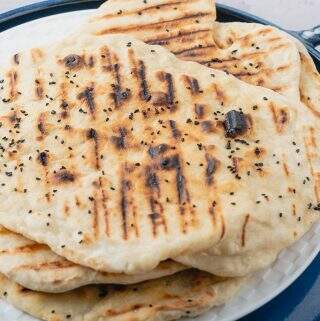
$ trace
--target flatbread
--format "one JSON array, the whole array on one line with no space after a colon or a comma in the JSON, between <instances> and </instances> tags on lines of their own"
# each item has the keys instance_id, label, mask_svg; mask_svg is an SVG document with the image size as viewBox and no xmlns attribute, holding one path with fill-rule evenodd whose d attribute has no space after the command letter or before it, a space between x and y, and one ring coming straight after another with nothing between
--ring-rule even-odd
<instances>
[{"instance_id":1,"label":"flatbread","mask_svg":"<svg viewBox=\"0 0 320 321\"><path fill-rule=\"evenodd\" d=\"M4 274L9 279L31 290L53 293L65 292L89 284L132 284L173 274L186 269L183 265L171 260L161 262L155 269L147 273L135 275L117 274L99 272L73 263L58 255L53 252L45 245L39 244L0 227L0 273Z\"/></svg>"},{"instance_id":2,"label":"flatbread","mask_svg":"<svg viewBox=\"0 0 320 321\"><path fill-rule=\"evenodd\" d=\"M215 23L215 6L212 0L181 1L175 2L169 1L159 1L164 5L155 10L155 5L158 1L139 2L128 0L109 0L95 12L84 27L84 31L98 36L107 34L122 33L135 37L149 44L162 45L173 53L179 58L185 60L199 62L215 69L224 70L251 84L266 87L295 100L300 100L299 83L301 67L299 54L294 43L281 31L274 27L251 23ZM166 22L172 18L175 23L173 24ZM194 9L197 13L198 17L193 17ZM181 17L193 16L189 20Z\"/></svg>"},{"instance_id":3,"label":"flatbread","mask_svg":"<svg viewBox=\"0 0 320 321\"><path fill-rule=\"evenodd\" d=\"M274 90L295 101L301 100L313 111L315 115L319 116L317 111L320 107L320 79L312 60L302 44L297 43L284 32L272 27L259 24L234 22L235 23L220 23L216 22L212 27L207 29L207 37L214 39L214 43L195 43L195 39L191 38L181 43L178 38L173 37L168 41L162 41L156 30L153 31L153 35L146 35L142 32L136 33L127 28L126 32L150 44L150 37L159 37L159 41L153 39L152 43L162 45L176 54L179 58L198 62L217 69L223 70L251 84L265 87ZM266 247L262 244L258 249L248 250L244 247L240 247L239 252L232 252L232 255L222 255L219 249L214 250L213 253L204 253L190 257L177 258L182 262L218 275L227 276L234 276L245 275L270 265L276 258L278 253L291 242L286 242L282 244L273 243ZM89 21L89 31L99 36L103 28L105 34L109 24L116 20L113 7L116 2L111 0L98 10ZM203 31L206 25L201 22L193 25ZM120 1L118 5L126 6L125 1ZM239 238L239 231L232 239ZM108 15L108 19L104 19L103 15ZM297 44L300 51L300 57L297 48ZM184 24L181 28L183 34Z\"/></svg>"},{"instance_id":4,"label":"flatbread","mask_svg":"<svg viewBox=\"0 0 320 321\"><path fill-rule=\"evenodd\" d=\"M320 75L310 55L307 50L301 42L292 36L291 39L295 41L297 48L298 48L301 60L301 65L302 71L301 69L300 88L300 94L301 100L313 113L318 119L320 116Z\"/></svg>"},{"instance_id":5,"label":"flatbread","mask_svg":"<svg viewBox=\"0 0 320 321\"><path fill-rule=\"evenodd\" d=\"M132 321L166 321L178 319L184 316L196 316L215 306L228 302L239 290L245 279L220 278L195 270L188 270L169 277L130 286L111 285L107 286L88 286L62 294L51 294L36 292L25 289L0 274L0 296L18 308L40 319L47 321L62 321L66 320L81 321Z\"/></svg>"},{"instance_id":6,"label":"flatbread","mask_svg":"<svg viewBox=\"0 0 320 321\"><path fill-rule=\"evenodd\" d=\"M117 34L126 34L142 40L149 44L157 44L162 45L177 55L183 54L191 49L196 52L204 48L209 48L215 45L212 35L212 30L216 16L215 0L150 0L146 1L124 0L112 0L104 3L92 16L89 20L89 23L83 26L82 32L98 35Z\"/></svg>"},{"instance_id":7,"label":"flatbread","mask_svg":"<svg viewBox=\"0 0 320 321\"><path fill-rule=\"evenodd\" d=\"M152 269L159 261L207 248L220 241L220 245L210 254L219 255L232 255L269 247L286 246L300 237L318 217L318 149L316 144L318 133L312 114L306 108L267 89L251 86L224 73L190 62L181 61L161 47L148 45L127 36L88 36L82 35L54 47L34 50L14 57L15 64L7 75L17 72L18 77L14 87L18 94L9 101L2 102L2 118L1 137L8 137L3 143L4 152L1 160L7 167L1 173L2 188L0 196L0 221L5 227L41 243L46 243L56 252L74 262L104 271L131 272ZM233 138L227 136L223 125L228 113L240 113L239 108L246 114L245 131ZM104 205L108 210L110 233L106 233L106 220ZM70 70L70 54L83 58L72 59L78 64ZM6 79L4 93L15 92ZM19 117L19 134L12 130L15 126ZM116 63L108 62L109 54ZM23 105L23 112L15 106ZM10 143L14 133L15 144ZM100 177L104 187L100 188Z\"/></svg>"}]
</instances>

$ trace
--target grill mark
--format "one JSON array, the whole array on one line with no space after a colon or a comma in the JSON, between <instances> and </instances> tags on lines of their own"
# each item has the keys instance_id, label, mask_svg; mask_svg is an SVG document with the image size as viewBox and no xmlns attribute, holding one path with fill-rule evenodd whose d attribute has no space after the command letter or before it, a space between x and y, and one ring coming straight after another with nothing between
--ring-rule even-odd
<instances>
[{"instance_id":1,"label":"grill mark","mask_svg":"<svg viewBox=\"0 0 320 321\"><path fill-rule=\"evenodd\" d=\"M87 135L86 135L88 139L93 141L94 145L95 162L95 166L97 170L100 170L101 166L100 165L99 151L99 147L98 134L96 130L92 128L91 128L87 131Z\"/></svg>"},{"instance_id":2,"label":"grill mark","mask_svg":"<svg viewBox=\"0 0 320 321\"><path fill-rule=\"evenodd\" d=\"M93 201L93 224L92 222L93 232L96 240L99 234L99 226L98 222L99 216L98 203L96 199L96 197L94 197L92 203Z\"/></svg>"},{"instance_id":3,"label":"grill mark","mask_svg":"<svg viewBox=\"0 0 320 321\"><path fill-rule=\"evenodd\" d=\"M12 100L16 98L17 94L16 85L17 85L18 75L16 71L11 71L9 74L9 85L10 91L9 89L10 100Z\"/></svg>"},{"instance_id":4,"label":"grill mark","mask_svg":"<svg viewBox=\"0 0 320 321\"><path fill-rule=\"evenodd\" d=\"M33 253L39 251L46 250L49 248L45 245L36 243L34 244L24 245L24 246L2 250L1 249L0 254L11 254L28 253Z\"/></svg>"},{"instance_id":5,"label":"grill mark","mask_svg":"<svg viewBox=\"0 0 320 321\"><path fill-rule=\"evenodd\" d=\"M176 51L172 51L172 53L176 55L181 55L182 53L184 57L189 56L194 56L196 51L210 48L215 48L216 46L212 44L212 45L203 46L199 46L199 45L189 48L181 50Z\"/></svg>"},{"instance_id":6,"label":"grill mark","mask_svg":"<svg viewBox=\"0 0 320 321\"><path fill-rule=\"evenodd\" d=\"M102 205L104 213L105 228L105 232L107 236L110 236L109 216L109 212L106 205L108 198L106 194L106 192L104 188L103 179L102 177L99 177L99 187L101 192L102 200Z\"/></svg>"},{"instance_id":7,"label":"grill mark","mask_svg":"<svg viewBox=\"0 0 320 321\"><path fill-rule=\"evenodd\" d=\"M212 185L213 181L213 176L217 168L217 164L218 164L216 159L207 153L206 153L205 157L206 157L207 164L206 171L206 180L208 185Z\"/></svg>"},{"instance_id":8,"label":"grill mark","mask_svg":"<svg viewBox=\"0 0 320 321\"><path fill-rule=\"evenodd\" d=\"M95 61L94 62L94 57L92 56L89 57L88 65L90 68L94 67Z\"/></svg>"},{"instance_id":9,"label":"grill mark","mask_svg":"<svg viewBox=\"0 0 320 321\"><path fill-rule=\"evenodd\" d=\"M122 102L129 98L130 94L129 90L127 88L124 92L122 89L121 84L120 71L120 67L118 63L117 63L113 65L113 70L115 75L116 83L113 88L114 90L115 91L111 94L113 98L115 105L116 108L119 108L122 104Z\"/></svg>"},{"instance_id":10,"label":"grill mark","mask_svg":"<svg viewBox=\"0 0 320 321\"><path fill-rule=\"evenodd\" d=\"M80 100L84 100L89 110L89 111L93 117L95 117L96 103L95 105L94 96L94 88L92 87L86 87L86 88L83 92L79 94L77 98Z\"/></svg>"},{"instance_id":11,"label":"grill mark","mask_svg":"<svg viewBox=\"0 0 320 321\"><path fill-rule=\"evenodd\" d=\"M245 245L245 244L246 228L249 221L250 216L248 213L245 218L245 221L242 228L241 239L241 246L244 247Z\"/></svg>"},{"instance_id":12,"label":"grill mark","mask_svg":"<svg viewBox=\"0 0 320 321\"><path fill-rule=\"evenodd\" d=\"M126 100L130 98L130 91L129 89L123 90L122 85L122 81L120 71L119 58L115 55L112 56L108 48L109 47L104 47L102 51L102 52L106 59L108 64L108 67L104 68L104 70L111 72L113 76L115 82L116 83L112 85L113 91L114 92L110 94L114 102L115 108L119 108L125 100ZM114 61L115 63L112 62Z\"/></svg>"},{"instance_id":13,"label":"grill mark","mask_svg":"<svg viewBox=\"0 0 320 321\"><path fill-rule=\"evenodd\" d=\"M146 77L146 73L145 66L144 62L140 60L139 63L138 75L140 79L140 88L141 86L140 94L140 98L146 101L150 101L151 97L149 90L148 81L147 83Z\"/></svg>"},{"instance_id":14,"label":"grill mark","mask_svg":"<svg viewBox=\"0 0 320 321\"><path fill-rule=\"evenodd\" d=\"M37 271L44 271L50 269L60 269L72 267L76 266L75 264L69 261L65 260L63 260L59 261L47 262L43 263L34 265L32 264L21 265L17 268L13 270L23 270L27 269Z\"/></svg>"},{"instance_id":15,"label":"grill mark","mask_svg":"<svg viewBox=\"0 0 320 321\"><path fill-rule=\"evenodd\" d=\"M223 214L220 214L221 221L222 227L221 233L220 240L222 240L225 234L226 229L225 222Z\"/></svg>"},{"instance_id":16,"label":"grill mark","mask_svg":"<svg viewBox=\"0 0 320 321\"><path fill-rule=\"evenodd\" d=\"M189 192L186 186L186 180L184 176L183 171L181 167L181 164L179 155L173 155L173 156L165 158L160 161L160 168L164 170L175 170L176 176L176 188L178 197L179 205L180 203L179 209L182 220L182 229L183 233L186 233L187 223L185 216L185 206L190 204L190 197ZM192 215L194 214L194 210L190 207L189 208Z\"/></svg>"},{"instance_id":17,"label":"grill mark","mask_svg":"<svg viewBox=\"0 0 320 321\"><path fill-rule=\"evenodd\" d=\"M151 170L150 166L147 166L146 171L146 185L150 190L155 191L157 192L157 196L160 197L160 189L159 180L156 174L156 173Z\"/></svg>"},{"instance_id":18,"label":"grill mark","mask_svg":"<svg viewBox=\"0 0 320 321\"><path fill-rule=\"evenodd\" d=\"M36 96L39 100L43 99L44 95L44 90L42 85L42 81L38 79L36 79L35 82L35 92Z\"/></svg>"},{"instance_id":19,"label":"grill mark","mask_svg":"<svg viewBox=\"0 0 320 321\"><path fill-rule=\"evenodd\" d=\"M160 198L161 194L160 190L160 186L158 178L155 172L153 171L152 170L150 166L147 166L145 174L146 178L146 180L145 184L149 191L150 196L149 197L149 201L151 212L151 214L149 214L150 219L152 223L152 227L153 235L157 236L158 231L157 230L158 226L163 225L165 230L165 232L167 232L167 228L163 213L164 212L162 204L158 201Z\"/></svg>"},{"instance_id":20,"label":"grill mark","mask_svg":"<svg viewBox=\"0 0 320 321\"><path fill-rule=\"evenodd\" d=\"M200 90L199 84L197 79L187 76L184 76L184 79L187 85L190 89L192 94L199 94Z\"/></svg>"},{"instance_id":21,"label":"grill mark","mask_svg":"<svg viewBox=\"0 0 320 321\"><path fill-rule=\"evenodd\" d=\"M184 2L179 1L175 1L175 2L159 4L158 5L154 5L139 9L138 8L136 9L123 12L121 14L122 17L140 13L145 12L156 9L159 9L165 7L182 4ZM113 18L116 16L113 14L106 14L99 18L100 20L105 19Z\"/></svg>"},{"instance_id":22,"label":"grill mark","mask_svg":"<svg viewBox=\"0 0 320 321\"><path fill-rule=\"evenodd\" d=\"M143 27L143 30L152 29L155 27L159 26L163 26L165 24L170 23L174 23L180 21L208 16L210 15L210 13L206 13L200 12L202 13L191 14L185 15L175 19L171 20L166 20L158 22L142 25L136 25L121 27L116 27L108 29L100 30L102 31L97 32L97 35L109 34L116 33L123 33L125 34L130 31L138 30L138 31L142 29Z\"/></svg>"},{"instance_id":23,"label":"grill mark","mask_svg":"<svg viewBox=\"0 0 320 321\"><path fill-rule=\"evenodd\" d=\"M203 119L205 112L205 106L200 104L195 104L195 113L198 119Z\"/></svg>"},{"instance_id":24,"label":"grill mark","mask_svg":"<svg viewBox=\"0 0 320 321\"><path fill-rule=\"evenodd\" d=\"M284 161L283 163L283 168L286 175L288 178L290 175L290 173L287 165Z\"/></svg>"},{"instance_id":25,"label":"grill mark","mask_svg":"<svg viewBox=\"0 0 320 321\"><path fill-rule=\"evenodd\" d=\"M14 53L13 59L15 64L19 65L20 63L20 56L17 52L15 55Z\"/></svg>"},{"instance_id":26,"label":"grill mark","mask_svg":"<svg viewBox=\"0 0 320 321\"><path fill-rule=\"evenodd\" d=\"M159 145L152 147L149 148L148 152L151 158L156 158L162 154L163 154L168 150L170 146L166 144L159 144Z\"/></svg>"},{"instance_id":27,"label":"grill mark","mask_svg":"<svg viewBox=\"0 0 320 321\"><path fill-rule=\"evenodd\" d=\"M201 123L201 127L203 131L207 133L211 133L214 132L214 123L211 121L204 121L202 122Z\"/></svg>"},{"instance_id":28,"label":"grill mark","mask_svg":"<svg viewBox=\"0 0 320 321\"><path fill-rule=\"evenodd\" d=\"M161 81L165 81L167 86L166 101L167 107L170 107L170 110L174 112L175 108L173 108L175 93L173 82L173 78L171 74L162 72L158 75L161 77L159 77Z\"/></svg>"},{"instance_id":29,"label":"grill mark","mask_svg":"<svg viewBox=\"0 0 320 321\"><path fill-rule=\"evenodd\" d=\"M180 32L176 35L167 37L159 37L151 39L145 40L144 40L147 44L154 45L158 45L165 44L166 41L172 40L187 36L192 35L199 34L197 33L207 32L211 30L209 29L202 29L204 30L199 30L187 32L183 32L179 31Z\"/></svg>"},{"instance_id":30,"label":"grill mark","mask_svg":"<svg viewBox=\"0 0 320 321\"><path fill-rule=\"evenodd\" d=\"M163 225L165 233L167 233L167 225L164 216L164 210L162 204L152 196L149 199L149 200L151 211L152 212L149 216L151 220L152 224L152 228L154 237L156 237L158 233L158 227Z\"/></svg>"},{"instance_id":31,"label":"grill mark","mask_svg":"<svg viewBox=\"0 0 320 321\"><path fill-rule=\"evenodd\" d=\"M320 188L319 190L320 184L319 173L315 173L312 163L312 154L309 147L308 140L305 136L304 138L304 144L306 151L307 159L309 164L311 175L315 180L314 189L315 194L317 202L318 204L320 201Z\"/></svg>"},{"instance_id":32,"label":"grill mark","mask_svg":"<svg viewBox=\"0 0 320 321\"><path fill-rule=\"evenodd\" d=\"M177 125L175 121L173 120L169 120L170 127L172 132L172 134L175 139L179 139L181 136L181 132L177 127Z\"/></svg>"},{"instance_id":33,"label":"grill mark","mask_svg":"<svg viewBox=\"0 0 320 321\"><path fill-rule=\"evenodd\" d=\"M122 127L119 130L119 136L113 136L111 137L111 141L118 150L125 149L126 147L125 136L126 138L127 132L126 128Z\"/></svg>"},{"instance_id":34,"label":"grill mark","mask_svg":"<svg viewBox=\"0 0 320 321\"><path fill-rule=\"evenodd\" d=\"M39 116L38 120L38 124L37 127L40 132L42 136L46 135L47 131L46 132L45 119L46 115L45 113L41 113Z\"/></svg>"},{"instance_id":35,"label":"grill mark","mask_svg":"<svg viewBox=\"0 0 320 321\"><path fill-rule=\"evenodd\" d=\"M273 120L275 124L276 128L276 129L280 134L284 129L285 125L288 123L289 117L287 113L284 109L280 109L278 114L272 102L269 104L269 108L272 114Z\"/></svg>"},{"instance_id":36,"label":"grill mark","mask_svg":"<svg viewBox=\"0 0 320 321\"><path fill-rule=\"evenodd\" d=\"M128 206L128 200L127 193L130 189L131 187L131 183L129 180L123 179L122 178L121 185L120 193L121 195L121 199L120 204L122 219L123 238L126 240L128 239L128 217L129 213Z\"/></svg>"},{"instance_id":37,"label":"grill mark","mask_svg":"<svg viewBox=\"0 0 320 321\"><path fill-rule=\"evenodd\" d=\"M165 159L161 161L161 168L164 169L168 170L175 169L176 173L176 187L178 194L179 203L182 204L185 202L189 202L190 201L189 196L189 194L186 187L186 182L181 166L180 159L178 155L173 155L175 156L165 158Z\"/></svg>"}]
</instances>

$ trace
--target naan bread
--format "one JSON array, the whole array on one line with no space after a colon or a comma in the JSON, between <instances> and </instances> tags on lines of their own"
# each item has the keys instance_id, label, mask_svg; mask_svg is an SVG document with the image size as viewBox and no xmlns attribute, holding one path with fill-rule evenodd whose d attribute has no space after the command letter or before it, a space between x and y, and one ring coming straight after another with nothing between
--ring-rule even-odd
<instances>
[{"instance_id":1,"label":"naan bread","mask_svg":"<svg viewBox=\"0 0 320 321\"><path fill-rule=\"evenodd\" d=\"M158 44L163 45L172 52L179 55L192 49L196 52L202 48L209 48L215 45L212 35L212 30L216 16L215 0L150 0L146 1L126 0L112 0L106 2L97 10L87 24L83 26L83 32L97 35L118 34L126 34L142 40L149 44Z\"/></svg>"},{"instance_id":2,"label":"naan bread","mask_svg":"<svg viewBox=\"0 0 320 321\"><path fill-rule=\"evenodd\" d=\"M219 242L219 246L209 253L216 255L233 255L270 247L286 246L300 237L318 217L318 149L316 144L318 132L311 113L306 108L267 89L251 86L233 77L192 62L181 61L161 47L147 45L126 36L79 36L55 47L38 49L15 56L13 65L6 75L18 75L4 81L4 97L12 99L1 104L2 118L1 137L7 137L2 144L3 150L1 180L5 185L0 190L0 221L5 227L41 243L46 243L56 252L74 262L100 270L132 273L153 268L162 260L192 251L196 253ZM233 138L227 137L223 123L232 110L241 108L246 117L246 131Z\"/></svg>"},{"instance_id":3,"label":"naan bread","mask_svg":"<svg viewBox=\"0 0 320 321\"><path fill-rule=\"evenodd\" d=\"M300 54L301 61L301 65L302 71L301 69L300 90L301 100L313 113L318 119L320 116L320 75L312 59L307 50L302 43L295 38L291 37L291 38L296 44Z\"/></svg>"},{"instance_id":4,"label":"naan bread","mask_svg":"<svg viewBox=\"0 0 320 321\"><path fill-rule=\"evenodd\" d=\"M66 320L81 321L157 321L164 321L175 320L185 316L190 317L198 315L213 307L228 302L238 291L246 279L236 278L232 279L220 278L195 270L189 270L173 276L130 286L109 285L105 286L89 286L61 294L50 294L31 291L23 288L0 274L0 296L18 308L40 319L47 321L62 321Z\"/></svg>"},{"instance_id":5,"label":"naan bread","mask_svg":"<svg viewBox=\"0 0 320 321\"><path fill-rule=\"evenodd\" d=\"M155 269L147 273L134 275L105 273L96 271L73 263L58 255L53 252L45 245L39 244L0 227L0 272L13 281L31 290L53 293L65 292L89 284L132 284L173 274L186 269L183 265L170 260L161 262Z\"/></svg>"},{"instance_id":6,"label":"naan bread","mask_svg":"<svg viewBox=\"0 0 320 321\"><path fill-rule=\"evenodd\" d=\"M216 23L211 28L207 29L207 37L214 39L214 43L195 43L195 39L191 38L181 43L177 37L170 38L170 42L164 42L160 39L152 42L163 46L175 53L179 58L198 62L214 68L224 70L249 83L265 87L278 92L296 101L301 100L314 111L316 106L320 107L320 83L319 76L311 59L303 45L299 43L301 62L295 42L285 33L273 27L250 23ZM204 253L190 257L182 257L182 262L218 275L233 276L244 275L268 266L276 259L278 253L290 243L286 242L266 247L262 244L259 249L249 250L240 247L239 253L235 252L231 255L221 255L220 250L215 250L219 255L211 253ZM102 29L108 30L108 26L117 17L112 14L115 1L110 0L90 20L88 29L96 35L100 35ZM149 42L150 36L134 32L132 34L145 42ZM202 22L193 25L200 30L206 29L206 25ZM119 5L126 6L126 1L117 1ZM152 38L160 37L155 29ZM131 34L131 30L129 27L125 33ZM102 19L107 14L109 19ZM238 232L233 239L238 238ZM185 27L182 23L181 30Z\"/></svg>"},{"instance_id":7,"label":"naan bread","mask_svg":"<svg viewBox=\"0 0 320 321\"><path fill-rule=\"evenodd\" d=\"M281 31L274 27L257 24L235 23L215 23L215 6L213 0L181 1L177 2L167 1L160 1L163 5L156 9L155 5L158 1L139 2L130 0L109 0L95 12L89 22L84 28L84 32L88 32L98 36L108 34L121 33L133 36L149 44L155 44L164 46L179 58L184 60L195 61L213 68L227 71L240 79L252 84L269 88L295 100L300 100L299 83L301 67L299 54L294 43ZM175 19L173 23L168 24L168 20ZM197 15L195 19L192 15Z\"/></svg>"}]
</instances>

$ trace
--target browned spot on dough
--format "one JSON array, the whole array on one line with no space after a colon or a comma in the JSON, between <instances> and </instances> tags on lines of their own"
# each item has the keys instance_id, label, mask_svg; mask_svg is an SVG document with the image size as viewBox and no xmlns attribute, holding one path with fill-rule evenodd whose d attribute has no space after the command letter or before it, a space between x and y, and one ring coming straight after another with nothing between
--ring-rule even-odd
<instances>
[{"instance_id":1,"label":"browned spot on dough","mask_svg":"<svg viewBox=\"0 0 320 321\"><path fill-rule=\"evenodd\" d=\"M56 183L58 184L61 183L61 184L66 183L70 183L74 182L76 178L74 174L69 171L65 169L62 169L53 174Z\"/></svg>"},{"instance_id":2,"label":"browned spot on dough","mask_svg":"<svg viewBox=\"0 0 320 321\"><path fill-rule=\"evenodd\" d=\"M126 241L128 238L128 220L129 212L128 195L127 197L128 192L131 188L132 184L129 180L123 179L121 182L121 190L120 188L121 199L120 204L122 221L123 237Z\"/></svg>"},{"instance_id":3,"label":"browned spot on dough","mask_svg":"<svg viewBox=\"0 0 320 321\"><path fill-rule=\"evenodd\" d=\"M201 104L195 104L195 113L197 117L197 119L202 119L205 115L205 106Z\"/></svg>"},{"instance_id":4,"label":"browned spot on dough","mask_svg":"<svg viewBox=\"0 0 320 321\"><path fill-rule=\"evenodd\" d=\"M93 141L94 145L95 164L95 167L98 171L100 168L100 164L99 147L99 141L98 134L96 130L92 128L91 128L87 131L86 135L88 139Z\"/></svg>"},{"instance_id":5,"label":"browned spot on dough","mask_svg":"<svg viewBox=\"0 0 320 321\"><path fill-rule=\"evenodd\" d=\"M279 133L283 132L283 131L288 123L289 121L289 116L286 110L282 108L276 108L273 103L270 103L269 106L270 111L271 111L274 123L275 123L276 129Z\"/></svg>"},{"instance_id":6,"label":"browned spot on dough","mask_svg":"<svg viewBox=\"0 0 320 321\"><path fill-rule=\"evenodd\" d=\"M89 57L88 65L90 68L94 67L95 63L94 57L92 56Z\"/></svg>"},{"instance_id":7,"label":"browned spot on dough","mask_svg":"<svg viewBox=\"0 0 320 321\"><path fill-rule=\"evenodd\" d=\"M121 150L126 148L126 144L125 137L126 137L128 133L126 129L127 128L121 127L119 129L119 136L113 136L111 137L111 141L117 149Z\"/></svg>"},{"instance_id":8,"label":"browned spot on dough","mask_svg":"<svg viewBox=\"0 0 320 321\"><path fill-rule=\"evenodd\" d=\"M245 245L245 244L246 228L249 221L250 216L248 213L245 218L245 221L242 228L241 239L241 246L244 247Z\"/></svg>"},{"instance_id":9,"label":"browned spot on dough","mask_svg":"<svg viewBox=\"0 0 320 321\"><path fill-rule=\"evenodd\" d=\"M87 87L83 92L78 95L78 99L83 100L86 104L88 108L90 113L94 116L96 107L94 97L94 88L92 87Z\"/></svg>"},{"instance_id":10,"label":"browned spot on dough","mask_svg":"<svg viewBox=\"0 0 320 321\"><path fill-rule=\"evenodd\" d=\"M208 185L212 185L213 181L213 176L215 172L217 169L219 162L216 158L212 157L210 154L206 153L205 157L206 157L207 164L206 169L206 174L205 172L206 177L206 181Z\"/></svg>"},{"instance_id":11,"label":"browned spot on dough","mask_svg":"<svg viewBox=\"0 0 320 321\"><path fill-rule=\"evenodd\" d=\"M284 71L292 66L288 65L283 65L278 67L277 67L276 71Z\"/></svg>"},{"instance_id":12,"label":"browned spot on dough","mask_svg":"<svg viewBox=\"0 0 320 321\"><path fill-rule=\"evenodd\" d=\"M43 82L41 80L37 79L35 81L35 90L36 98L40 100L43 99L44 95L44 90L42 84Z\"/></svg>"},{"instance_id":13,"label":"browned spot on dough","mask_svg":"<svg viewBox=\"0 0 320 321\"><path fill-rule=\"evenodd\" d=\"M42 166L47 166L48 164L48 156L47 152L40 152L38 156L38 160Z\"/></svg>"},{"instance_id":14,"label":"browned spot on dough","mask_svg":"<svg viewBox=\"0 0 320 321\"><path fill-rule=\"evenodd\" d=\"M194 95L199 94L200 90L199 84L197 79L190 77L186 75L182 77L186 83L187 87L191 92Z\"/></svg>"},{"instance_id":15,"label":"browned spot on dough","mask_svg":"<svg viewBox=\"0 0 320 321\"><path fill-rule=\"evenodd\" d=\"M223 102L225 98L225 96L222 90L219 88L217 84L214 84L213 87L213 89L216 95L216 99L221 102Z\"/></svg>"},{"instance_id":16,"label":"browned spot on dough","mask_svg":"<svg viewBox=\"0 0 320 321\"><path fill-rule=\"evenodd\" d=\"M286 175L288 178L290 175L290 173L287 165L284 161L283 163L283 168Z\"/></svg>"},{"instance_id":17,"label":"browned spot on dough","mask_svg":"<svg viewBox=\"0 0 320 321\"><path fill-rule=\"evenodd\" d=\"M17 92L17 87L16 89L18 79L18 75L16 71L14 70L15 71L11 71L8 73L9 81L9 86L10 90L9 91L10 99L12 100L16 98Z\"/></svg>"},{"instance_id":18,"label":"browned spot on dough","mask_svg":"<svg viewBox=\"0 0 320 321\"><path fill-rule=\"evenodd\" d=\"M203 121L202 123L201 121L201 126L202 130L206 133L213 133L215 131L214 128L214 123L211 121Z\"/></svg>"},{"instance_id":19,"label":"browned spot on dough","mask_svg":"<svg viewBox=\"0 0 320 321\"><path fill-rule=\"evenodd\" d=\"M177 127L177 125L175 121L173 120L169 120L170 127L172 132L172 136L176 139L180 138L181 136L181 132Z\"/></svg>"},{"instance_id":20,"label":"browned spot on dough","mask_svg":"<svg viewBox=\"0 0 320 321\"><path fill-rule=\"evenodd\" d=\"M46 117L46 114L44 113L40 113L38 120L38 122L37 127L41 134L41 136L43 136L47 134L45 121Z\"/></svg>"},{"instance_id":21,"label":"browned spot on dough","mask_svg":"<svg viewBox=\"0 0 320 321\"><path fill-rule=\"evenodd\" d=\"M292 204L292 215L295 216L296 216L296 205L294 204Z\"/></svg>"},{"instance_id":22,"label":"browned spot on dough","mask_svg":"<svg viewBox=\"0 0 320 321\"><path fill-rule=\"evenodd\" d=\"M173 79L172 75L170 73L162 72L158 72L158 74L157 74L160 81L166 82L167 91L166 96L166 104L168 108L172 111L176 110L175 109L174 107L175 91L174 86Z\"/></svg>"},{"instance_id":23,"label":"browned spot on dough","mask_svg":"<svg viewBox=\"0 0 320 321\"><path fill-rule=\"evenodd\" d=\"M78 55L74 54L69 54L71 55L66 56L63 60L64 63L67 68L72 69L81 68L83 65L84 61L82 57Z\"/></svg>"},{"instance_id":24,"label":"browned spot on dough","mask_svg":"<svg viewBox=\"0 0 320 321\"><path fill-rule=\"evenodd\" d=\"M65 216L69 216L70 212L70 208L66 203L64 206L64 212Z\"/></svg>"}]
</instances>

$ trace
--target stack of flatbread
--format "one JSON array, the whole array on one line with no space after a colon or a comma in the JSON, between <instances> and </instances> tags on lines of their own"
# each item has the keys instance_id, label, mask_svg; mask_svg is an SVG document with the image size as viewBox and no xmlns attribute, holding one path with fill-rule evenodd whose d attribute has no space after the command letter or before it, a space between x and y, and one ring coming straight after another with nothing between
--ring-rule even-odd
<instances>
[{"instance_id":1,"label":"stack of flatbread","mask_svg":"<svg viewBox=\"0 0 320 321\"><path fill-rule=\"evenodd\" d=\"M110 0L100 7L75 34L59 43L18 53L1 63L0 166L0 296L27 313L44 320L118 321L174 320L186 316L196 316L215 306L228 303L251 274L271 265L281 251L299 239L320 217L320 160L319 156L320 78L311 58L302 44L276 28L257 24L215 22L215 6L212 0L144 0Z\"/></svg>"}]
</instances>

